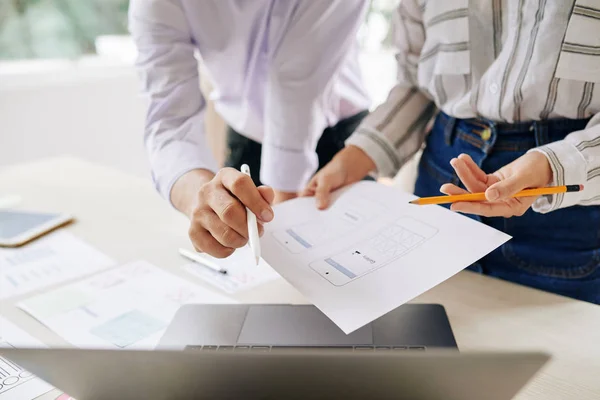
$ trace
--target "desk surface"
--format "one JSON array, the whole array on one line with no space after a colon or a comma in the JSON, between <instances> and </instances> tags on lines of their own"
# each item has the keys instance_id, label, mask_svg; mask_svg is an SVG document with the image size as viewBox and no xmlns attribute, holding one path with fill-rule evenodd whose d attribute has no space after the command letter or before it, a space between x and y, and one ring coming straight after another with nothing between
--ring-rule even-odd
<instances>
[{"instance_id":1,"label":"desk surface","mask_svg":"<svg viewBox=\"0 0 600 400\"><path fill-rule=\"evenodd\" d=\"M446 308L461 351L482 350L506 351L517 350L540 350L550 352L554 359L517 398L522 399L561 399L600 400L600 307L508 283L464 271L419 297L414 301L442 303ZM149 180L132 177L111 169L91 164L72 158L58 158L0 169L0 187L2 192L18 194L24 198L21 208L42 211L73 213L78 221L66 228L122 263L138 259L143 259L203 286L203 282L187 274L179 267L186 263L178 255L177 248L188 244L186 219L172 209L155 192ZM233 297L241 302L258 303L306 303L305 299L285 281L279 280ZM65 345L65 341L13 305L19 301L36 293L0 301L1 314L49 345ZM42 399L56 398L49 394Z\"/></svg>"}]
</instances>

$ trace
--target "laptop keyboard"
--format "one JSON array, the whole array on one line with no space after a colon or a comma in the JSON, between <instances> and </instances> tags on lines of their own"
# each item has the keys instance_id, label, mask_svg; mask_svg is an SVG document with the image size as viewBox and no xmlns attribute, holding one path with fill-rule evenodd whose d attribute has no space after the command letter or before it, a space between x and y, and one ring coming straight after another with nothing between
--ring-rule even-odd
<instances>
[{"instance_id":1,"label":"laptop keyboard","mask_svg":"<svg viewBox=\"0 0 600 400\"><path fill-rule=\"evenodd\" d=\"M426 351L426 346L367 346L313 346L270 346L258 345L254 346L250 345L223 346L211 345L187 345L184 350L210 352L218 351L216 352L270 352L280 350L292 350L296 349L300 350L313 349L318 349L351 351Z\"/></svg>"}]
</instances>

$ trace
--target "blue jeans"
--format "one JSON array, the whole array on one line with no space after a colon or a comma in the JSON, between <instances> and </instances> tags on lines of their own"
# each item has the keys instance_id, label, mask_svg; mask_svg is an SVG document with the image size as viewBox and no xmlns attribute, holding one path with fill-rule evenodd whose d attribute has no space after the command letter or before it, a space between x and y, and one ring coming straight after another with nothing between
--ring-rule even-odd
<instances>
[{"instance_id":1,"label":"blue jeans","mask_svg":"<svg viewBox=\"0 0 600 400\"><path fill-rule=\"evenodd\" d=\"M544 214L537 213L530 209L522 217L502 218L488 218L471 215L467 216L507 233L514 238L467 269L535 288L594 303L600 304L600 206L574 206ZM451 159L462 153L469 154L486 173L491 173L526 153L531 148L562 139L569 133L584 128L588 120L553 120L538 122L511 124L499 124L486 120L461 120L440 112L427 139L426 146L419 165L415 194L421 197L440 195L439 188L444 183L450 182L463 187L449 163ZM481 131L481 122L490 128L491 134L486 140L476 131ZM567 182L567 184L578 184L583 182Z\"/></svg>"}]
</instances>

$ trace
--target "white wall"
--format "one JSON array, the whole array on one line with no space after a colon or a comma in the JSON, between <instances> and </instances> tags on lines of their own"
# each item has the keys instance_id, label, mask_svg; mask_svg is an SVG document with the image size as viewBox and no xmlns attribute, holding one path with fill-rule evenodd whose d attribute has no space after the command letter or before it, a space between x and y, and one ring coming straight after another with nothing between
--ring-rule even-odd
<instances>
[{"instance_id":1,"label":"white wall","mask_svg":"<svg viewBox=\"0 0 600 400\"><path fill-rule=\"evenodd\" d=\"M95 162L114 167L131 174L148 177L148 164L142 140L145 105L138 93L139 85L132 63L96 57L77 61L35 62L0 64L0 166L66 154L73 155ZM361 61L367 85L375 103L382 102L394 81L395 69L393 56L389 54L363 54ZM207 121L207 130L218 133L212 137L211 145L215 152L222 154L224 123L209 109ZM414 177L414 164L400 172L398 179L406 190L411 190ZM203 85L204 91L211 90Z\"/></svg>"},{"instance_id":2,"label":"white wall","mask_svg":"<svg viewBox=\"0 0 600 400\"><path fill-rule=\"evenodd\" d=\"M145 109L144 103L138 95L138 84L133 68L126 66L85 66L68 63L57 63L43 71L0 71L0 106L0 165L33 160L42 157L71 154L96 162L112 166L137 175L147 175L147 163L142 141L143 124Z\"/></svg>"}]
</instances>

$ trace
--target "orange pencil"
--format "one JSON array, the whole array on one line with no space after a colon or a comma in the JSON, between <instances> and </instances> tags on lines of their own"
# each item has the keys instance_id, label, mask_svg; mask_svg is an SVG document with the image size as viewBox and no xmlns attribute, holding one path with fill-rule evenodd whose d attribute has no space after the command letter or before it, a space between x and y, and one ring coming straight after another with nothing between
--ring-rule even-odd
<instances>
[{"instance_id":1,"label":"orange pencil","mask_svg":"<svg viewBox=\"0 0 600 400\"><path fill-rule=\"evenodd\" d=\"M486 201L485 193L470 193L472 194L452 195L448 195L422 198L411 201L411 204L421 205L444 204L460 202L475 202ZM583 185L568 185L564 186L557 186L531 189L527 189L517 193L511 197L534 197L553 194L569 192L577 192L583 190Z\"/></svg>"}]
</instances>

